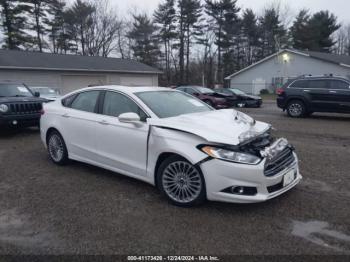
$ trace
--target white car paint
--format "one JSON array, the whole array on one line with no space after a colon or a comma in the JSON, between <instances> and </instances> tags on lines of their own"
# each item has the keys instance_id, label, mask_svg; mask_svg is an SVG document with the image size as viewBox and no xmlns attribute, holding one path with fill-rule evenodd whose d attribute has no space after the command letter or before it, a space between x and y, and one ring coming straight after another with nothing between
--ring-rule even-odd
<instances>
[{"instance_id":1,"label":"white car paint","mask_svg":"<svg viewBox=\"0 0 350 262\"><path fill-rule=\"evenodd\" d=\"M107 90L117 92L129 97L142 108L149 117L146 122L132 123L119 122L118 118L94 113L90 113L65 107L62 104L61 99L44 105L44 114L41 119L41 139L46 147L47 131L52 128L58 130L64 139L69 153L69 158L94 165L120 173L155 185L156 164L160 156L164 153L172 153L177 154L185 158L194 165L198 165L202 172L205 180L207 199L212 200L241 203L261 202L277 196L287 191L296 185L302 178L299 172L297 156L293 153L296 160L293 164L272 177L266 177L264 174L265 158L258 165L252 165L230 162L217 159L208 159L208 155L196 147L203 144L236 146L242 143L239 136L248 131L252 131L257 135L264 133L272 127L268 124L253 120L246 115L232 109L189 114L166 118L160 118L134 93L157 91L180 92L164 88L144 87L101 86L82 89L66 95L63 99L73 94L91 90ZM255 196L238 195L221 192L226 188L237 185L242 186L256 187L258 191ZM284 174L290 170L295 170L296 174L295 180L287 186L273 193L267 192L267 187L280 183L283 179Z\"/></svg>"}]
</instances>

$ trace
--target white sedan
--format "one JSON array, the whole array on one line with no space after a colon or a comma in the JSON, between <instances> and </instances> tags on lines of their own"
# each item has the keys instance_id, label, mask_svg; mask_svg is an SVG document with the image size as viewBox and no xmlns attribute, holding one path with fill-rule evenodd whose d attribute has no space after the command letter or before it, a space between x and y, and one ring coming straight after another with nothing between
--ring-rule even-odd
<instances>
[{"instance_id":1,"label":"white sedan","mask_svg":"<svg viewBox=\"0 0 350 262\"><path fill-rule=\"evenodd\" d=\"M58 100L44 105L44 110L41 120L41 137L53 162L60 165L65 164L71 159L91 164L144 181L156 186L172 203L181 206L192 206L208 200L242 203L249 203L265 201L282 194L295 186L302 178L299 172L297 157L292 147L285 138L278 139L272 138L270 125L253 119L246 115L233 109L215 110L198 99L182 92L165 88L151 87L100 86L82 89L69 94Z\"/></svg>"}]
</instances>

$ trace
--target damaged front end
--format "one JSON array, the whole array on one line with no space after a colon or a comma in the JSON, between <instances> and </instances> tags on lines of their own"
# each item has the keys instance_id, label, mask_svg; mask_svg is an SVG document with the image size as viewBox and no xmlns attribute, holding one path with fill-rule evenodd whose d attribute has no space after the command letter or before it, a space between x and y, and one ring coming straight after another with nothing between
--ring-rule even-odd
<instances>
[{"instance_id":1,"label":"damaged front end","mask_svg":"<svg viewBox=\"0 0 350 262\"><path fill-rule=\"evenodd\" d=\"M294 152L294 147L289 143L287 139L283 138L275 139L271 134L271 130L262 134L247 142L240 145L240 150L260 157L267 160L265 162L264 174L269 177L277 174L297 163L296 162L296 158Z\"/></svg>"}]
</instances>

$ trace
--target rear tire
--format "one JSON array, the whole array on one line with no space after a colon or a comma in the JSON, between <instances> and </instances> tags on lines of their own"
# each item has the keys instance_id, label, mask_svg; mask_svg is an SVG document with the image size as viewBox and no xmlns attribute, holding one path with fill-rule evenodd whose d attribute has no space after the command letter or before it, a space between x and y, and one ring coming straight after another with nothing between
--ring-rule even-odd
<instances>
[{"instance_id":1,"label":"rear tire","mask_svg":"<svg viewBox=\"0 0 350 262\"><path fill-rule=\"evenodd\" d=\"M300 100L293 100L289 102L286 109L289 116L295 118L297 118L304 117L307 111L306 108L305 103Z\"/></svg>"},{"instance_id":2,"label":"rear tire","mask_svg":"<svg viewBox=\"0 0 350 262\"><path fill-rule=\"evenodd\" d=\"M68 151L65 143L63 138L59 132L55 130L49 133L47 140L47 148L50 158L55 164L59 165L63 165L67 164L69 160L68 157Z\"/></svg>"},{"instance_id":3,"label":"rear tire","mask_svg":"<svg viewBox=\"0 0 350 262\"><path fill-rule=\"evenodd\" d=\"M169 202L177 206L184 207L190 207L202 204L206 199L206 187L205 183L204 178L200 170L185 159L179 156L171 156L162 162L157 172L157 184L162 194L167 198Z\"/></svg>"}]
</instances>

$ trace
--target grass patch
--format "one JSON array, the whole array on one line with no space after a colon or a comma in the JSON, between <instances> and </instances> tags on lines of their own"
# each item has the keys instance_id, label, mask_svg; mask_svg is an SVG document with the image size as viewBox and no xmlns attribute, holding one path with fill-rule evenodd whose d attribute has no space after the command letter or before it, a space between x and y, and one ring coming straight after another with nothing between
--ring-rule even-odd
<instances>
[{"instance_id":1,"label":"grass patch","mask_svg":"<svg viewBox=\"0 0 350 262\"><path fill-rule=\"evenodd\" d=\"M264 94L259 96L263 97L261 98L266 101L267 100L276 100L277 96L276 94Z\"/></svg>"}]
</instances>

